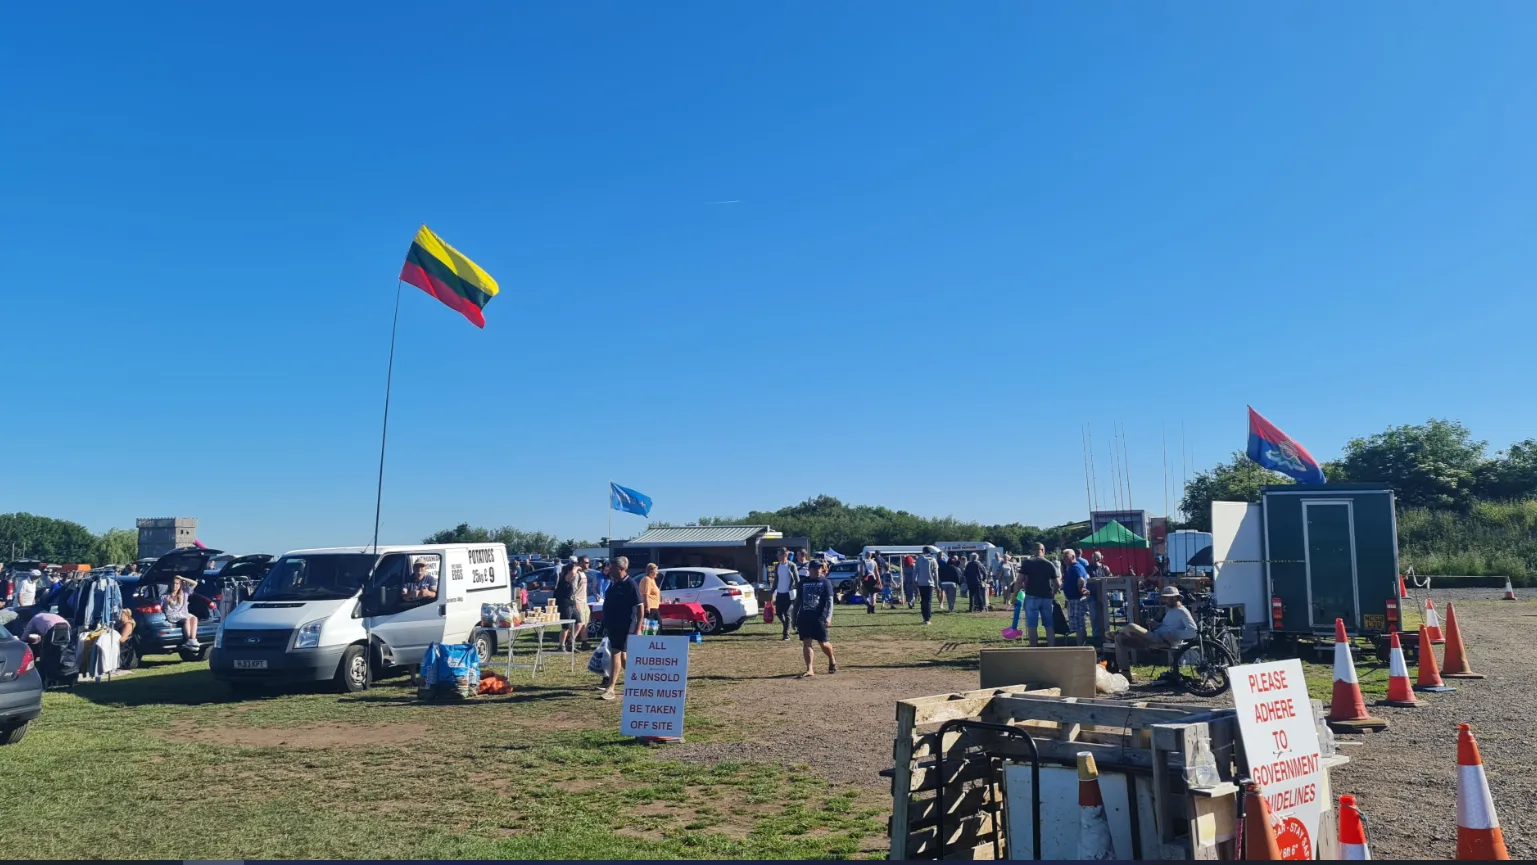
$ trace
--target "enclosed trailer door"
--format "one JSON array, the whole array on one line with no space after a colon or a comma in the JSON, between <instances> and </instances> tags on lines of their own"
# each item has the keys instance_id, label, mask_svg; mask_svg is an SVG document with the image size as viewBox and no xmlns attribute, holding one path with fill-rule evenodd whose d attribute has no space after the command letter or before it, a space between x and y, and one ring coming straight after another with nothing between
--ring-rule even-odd
<instances>
[{"instance_id":1,"label":"enclosed trailer door","mask_svg":"<svg viewBox=\"0 0 1537 865\"><path fill-rule=\"evenodd\" d=\"M1302 502L1310 624L1314 629L1331 628L1336 618L1343 619L1348 628L1354 629L1359 627L1356 554L1355 549L1353 503L1349 500L1308 500Z\"/></svg>"}]
</instances>

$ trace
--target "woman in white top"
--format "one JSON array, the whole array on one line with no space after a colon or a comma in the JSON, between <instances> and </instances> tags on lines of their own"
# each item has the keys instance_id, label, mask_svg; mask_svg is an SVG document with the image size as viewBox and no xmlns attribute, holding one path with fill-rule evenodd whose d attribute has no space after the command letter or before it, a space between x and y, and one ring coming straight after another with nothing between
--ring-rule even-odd
<instances>
[{"instance_id":1,"label":"woman in white top","mask_svg":"<svg viewBox=\"0 0 1537 865\"><path fill-rule=\"evenodd\" d=\"M196 586L196 581L177 576L173 581L170 591L161 602L166 621L172 624L180 624L185 635L184 648L195 651L201 648L197 638L198 619L188 611L191 592Z\"/></svg>"}]
</instances>

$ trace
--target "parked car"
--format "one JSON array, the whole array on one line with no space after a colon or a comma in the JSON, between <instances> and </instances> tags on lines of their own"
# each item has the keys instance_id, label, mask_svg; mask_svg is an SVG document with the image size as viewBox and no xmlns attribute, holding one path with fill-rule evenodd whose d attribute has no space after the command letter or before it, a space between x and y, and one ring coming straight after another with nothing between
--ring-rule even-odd
<instances>
[{"instance_id":1,"label":"parked car","mask_svg":"<svg viewBox=\"0 0 1537 865\"><path fill-rule=\"evenodd\" d=\"M857 579L860 564L859 560L844 560L846 561L832 563L829 568L827 578L832 584L835 591L841 593L847 590L844 584Z\"/></svg>"},{"instance_id":2,"label":"parked car","mask_svg":"<svg viewBox=\"0 0 1537 865\"><path fill-rule=\"evenodd\" d=\"M204 661L213 647L221 622L216 579L206 576L207 562L221 551L194 547L177 549L157 559L147 572L137 577L119 577L125 608L131 611L136 627L130 640L124 641L120 666L132 670L144 655L177 653L185 661ZM170 592L172 580L178 576L195 581L197 585L189 601L188 612L198 619L197 636L200 647L195 651L182 648L186 638L181 625L171 623L165 618L162 602ZM205 595L206 591L215 591L216 597Z\"/></svg>"},{"instance_id":3,"label":"parked car","mask_svg":"<svg viewBox=\"0 0 1537 865\"><path fill-rule=\"evenodd\" d=\"M5 626L0 626L0 745L15 744L23 739L32 721L40 716L42 709L43 681L37 669L31 648L11 634Z\"/></svg>"},{"instance_id":4,"label":"parked car","mask_svg":"<svg viewBox=\"0 0 1537 865\"><path fill-rule=\"evenodd\" d=\"M526 589L528 593L528 608L539 608L545 606L547 600L553 597L554 590L559 571L556 567L540 568L527 576L513 579L514 586Z\"/></svg>"},{"instance_id":5,"label":"parked car","mask_svg":"<svg viewBox=\"0 0 1537 865\"><path fill-rule=\"evenodd\" d=\"M704 633L711 635L736 631L747 621L760 613L754 588L740 572L722 569L691 568L669 568L660 570L658 576L663 603L699 603L704 609L707 619Z\"/></svg>"}]
</instances>

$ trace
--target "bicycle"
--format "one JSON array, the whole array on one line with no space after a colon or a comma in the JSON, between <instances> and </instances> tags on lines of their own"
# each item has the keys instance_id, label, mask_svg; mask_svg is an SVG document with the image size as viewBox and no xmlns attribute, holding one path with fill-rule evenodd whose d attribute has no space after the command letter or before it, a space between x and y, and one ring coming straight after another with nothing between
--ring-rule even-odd
<instances>
[{"instance_id":1,"label":"bicycle","mask_svg":"<svg viewBox=\"0 0 1537 865\"><path fill-rule=\"evenodd\" d=\"M1208 595L1194 599L1196 603L1193 612L1197 625L1197 636L1178 651L1173 668L1182 688L1192 695L1210 698L1218 696L1231 688L1228 668L1239 663L1240 653L1238 638L1239 629L1233 627L1224 620L1212 599Z\"/></svg>"}]
</instances>

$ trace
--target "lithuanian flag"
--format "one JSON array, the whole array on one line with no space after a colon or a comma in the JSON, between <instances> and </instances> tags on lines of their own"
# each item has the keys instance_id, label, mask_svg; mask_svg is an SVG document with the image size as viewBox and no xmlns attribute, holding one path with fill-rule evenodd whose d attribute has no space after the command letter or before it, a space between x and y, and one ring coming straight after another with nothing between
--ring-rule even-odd
<instances>
[{"instance_id":1,"label":"lithuanian flag","mask_svg":"<svg viewBox=\"0 0 1537 865\"><path fill-rule=\"evenodd\" d=\"M419 288L461 314L478 327L486 326L482 309L499 291L498 284L490 275L423 225L413 241L399 279Z\"/></svg>"}]
</instances>

